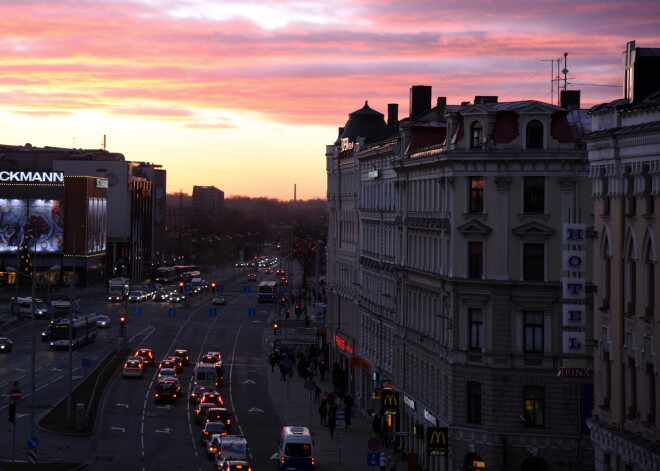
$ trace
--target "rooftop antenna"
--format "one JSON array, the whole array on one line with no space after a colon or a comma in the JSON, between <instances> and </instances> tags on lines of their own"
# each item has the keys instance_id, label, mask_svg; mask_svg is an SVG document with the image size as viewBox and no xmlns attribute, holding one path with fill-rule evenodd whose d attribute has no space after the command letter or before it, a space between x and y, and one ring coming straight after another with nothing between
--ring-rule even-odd
<instances>
[{"instance_id":1,"label":"rooftop antenna","mask_svg":"<svg viewBox=\"0 0 660 471\"><path fill-rule=\"evenodd\" d=\"M562 71L561 71L564 76L564 91L568 90L567 89L567 76L568 72L567 65L567 57L569 53L565 51L564 56L564 67Z\"/></svg>"},{"instance_id":2,"label":"rooftop antenna","mask_svg":"<svg viewBox=\"0 0 660 471\"><path fill-rule=\"evenodd\" d=\"M104 133L103 138L103 142L102 146L103 150L106 150L106 136Z\"/></svg>"},{"instance_id":3,"label":"rooftop antenna","mask_svg":"<svg viewBox=\"0 0 660 471\"><path fill-rule=\"evenodd\" d=\"M550 81L551 85L550 89L551 93L551 99L550 103L554 105L554 83L555 79L554 68L555 59L552 59L548 60L542 60L542 61L551 63L551 79ZM559 58L555 60L559 61Z\"/></svg>"}]
</instances>

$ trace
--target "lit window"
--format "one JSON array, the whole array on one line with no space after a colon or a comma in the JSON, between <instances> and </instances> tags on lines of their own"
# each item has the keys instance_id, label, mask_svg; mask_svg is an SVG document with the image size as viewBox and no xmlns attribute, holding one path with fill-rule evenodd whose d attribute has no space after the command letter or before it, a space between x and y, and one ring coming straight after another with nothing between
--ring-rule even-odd
<instances>
[{"instance_id":1,"label":"lit window","mask_svg":"<svg viewBox=\"0 0 660 471\"><path fill-rule=\"evenodd\" d=\"M483 126L479 121L475 121L471 127L471 148L481 148L483 139Z\"/></svg>"},{"instance_id":2,"label":"lit window","mask_svg":"<svg viewBox=\"0 0 660 471\"><path fill-rule=\"evenodd\" d=\"M484 177L469 177L469 182L470 186L469 191L469 213L483 213L484 191Z\"/></svg>"},{"instance_id":3,"label":"lit window","mask_svg":"<svg viewBox=\"0 0 660 471\"><path fill-rule=\"evenodd\" d=\"M544 427L544 388L537 386L526 386L524 389L524 412L525 426L530 427Z\"/></svg>"}]
</instances>

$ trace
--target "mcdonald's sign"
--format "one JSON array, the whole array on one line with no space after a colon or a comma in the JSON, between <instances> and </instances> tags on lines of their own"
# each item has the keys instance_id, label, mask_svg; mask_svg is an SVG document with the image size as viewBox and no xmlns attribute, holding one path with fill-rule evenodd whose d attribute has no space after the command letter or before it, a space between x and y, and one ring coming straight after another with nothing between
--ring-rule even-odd
<instances>
[{"instance_id":1,"label":"mcdonald's sign","mask_svg":"<svg viewBox=\"0 0 660 471\"><path fill-rule=\"evenodd\" d=\"M441 456L445 455L448 449L448 427L427 427L426 443L427 447L427 451L430 456Z\"/></svg>"},{"instance_id":2,"label":"mcdonald's sign","mask_svg":"<svg viewBox=\"0 0 660 471\"><path fill-rule=\"evenodd\" d=\"M381 395L381 402L383 414L388 415L392 415L397 414L398 410L399 402L399 392L390 390L382 390Z\"/></svg>"}]
</instances>

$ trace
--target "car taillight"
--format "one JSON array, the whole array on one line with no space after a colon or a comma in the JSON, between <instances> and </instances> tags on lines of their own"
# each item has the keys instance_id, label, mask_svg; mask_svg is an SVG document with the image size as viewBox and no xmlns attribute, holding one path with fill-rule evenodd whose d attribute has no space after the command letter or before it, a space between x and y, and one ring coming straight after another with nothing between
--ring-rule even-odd
<instances>
[{"instance_id":1,"label":"car taillight","mask_svg":"<svg viewBox=\"0 0 660 471\"><path fill-rule=\"evenodd\" d=\"M316 465L315 464L315 458L313 457L312 456L311 461L312 466Z\"/></svg>"},{"instance_id":2,"label":"car taillight","mask_svg":"<svg viewBox=\"0 0 660 471\"><path fill-rule=\"evenodd\" d=\"M229 425L231 422L231 420L229 419L227 419L226 423Z\"/></svg>"},{"instance_id":3,"label":"car taillight","mask_svg":"<svg viewBox=\"0 0 660 471\"><path fill-rule=\"evenodd\" d=\"M281 464L284 465L285 463L285 457L283 456L281 456L280 459Z\"/></svg>"}]
</instances>

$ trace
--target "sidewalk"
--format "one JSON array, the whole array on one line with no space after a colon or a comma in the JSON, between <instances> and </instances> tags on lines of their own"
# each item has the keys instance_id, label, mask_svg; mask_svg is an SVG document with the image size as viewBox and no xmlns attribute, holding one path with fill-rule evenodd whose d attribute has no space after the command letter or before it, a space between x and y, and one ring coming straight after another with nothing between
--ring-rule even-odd
<instances>
[{"instance_id":1,"label":"sidewalk","mask_svg":"<svg viewBox=\"0 0 660 471\"><path fill-rule=\"evenodd\" d=\"M309 427L314 440L317 471L325 471L345 469L380 471L379 466L373 467L367 464L367 454L371 452L367 446L368 442L373 436L370 418L358 415L353 417L350 425L344 430L335 429L334 438L330 438L330 430L325 426L320 426L319 403L315 402L315 393L305 388L305 380L298 376L297 370L287 381L282 381L280 371L276 365L272 373L269 366L268 386L273 402L278 405L278 412L284 424ZM295 328L283 327L287 331L282 343L300 347L307 338ZM318 375L312 379L321 389L322 393L334 391L330 376L326 375L325 380L321 381ZM269 346L275 340L275 336L266 329L264 334ZM379 452L389 450L381 448Z\"/></svg>"}]
</instances>

